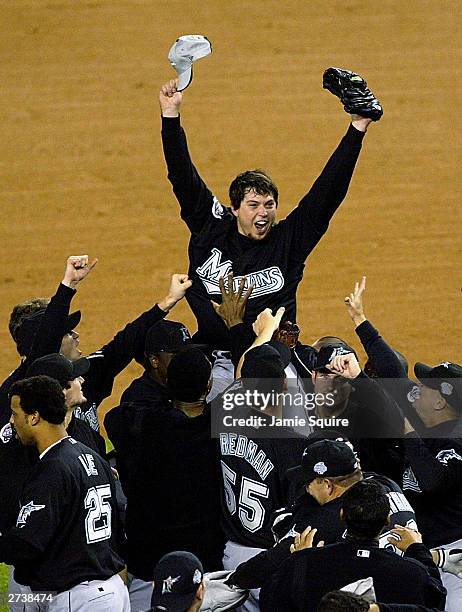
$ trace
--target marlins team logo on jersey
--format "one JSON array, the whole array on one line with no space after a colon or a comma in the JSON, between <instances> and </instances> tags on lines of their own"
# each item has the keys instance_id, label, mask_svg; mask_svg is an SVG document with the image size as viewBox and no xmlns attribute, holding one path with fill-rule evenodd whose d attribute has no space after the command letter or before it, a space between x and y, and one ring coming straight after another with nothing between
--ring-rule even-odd
<instances>
[{"instance_id":1,"label":"marlins team logo on jersey","mask_svg":"<svg viewBox=\"0 0 462 612\"><path fill-rule=\"evenodd\" d=\"M220 294L219 279L225 277L225 286L228 274L232 272L232 264L231 260L222 261L222 253L218 248L213 248L210 256L196 271L209 294ZM249 272L245 277L245 290L251 285L254 287L249 299L251 299L279 291L284 285L284 278L280 268L276 266L274 266L255 272ZM233 279L233 288L237 291L243 276L238 276Z\"/></svg>"},{"instance_id":2,"label":"marlins team logo on jersey","mask_svg":"<svg viewBox=\"0 0 462 612\"><path fill-rule=\"evenodd\" d=\"M448 461L452 459L462 461L462 456L457 453L454 448L450 449L440 450L436 456L436 459L440 462L445 465L447 465Z\"/></svg>"},{"instance_id":3,"label":"marlins team logo on jersey","mask_svg":"<svg viewBox=\"0 0 462 612\"><path fill-rule=\"evenodd\" d=\"M17 518L16 527L20 528L25 526L26 523L32 512L42 510L46 505L35 504L31 501L22 507Z\"/></svg>"}]
</instances>

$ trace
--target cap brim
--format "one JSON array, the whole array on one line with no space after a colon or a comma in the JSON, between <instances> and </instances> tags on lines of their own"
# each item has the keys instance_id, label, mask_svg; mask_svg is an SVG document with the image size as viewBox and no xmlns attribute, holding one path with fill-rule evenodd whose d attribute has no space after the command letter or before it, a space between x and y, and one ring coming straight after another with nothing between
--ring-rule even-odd
<instances>
[{"instance_id":1,"label":"cap brim","mask_svg":"<svg viewBox=\"0 0 462 612\"><path fill-rule=\"evenodd\" d=\"M81 318L81 311L79 310L70 314L67 319L66 324L66 333L68 333L77 327L77 326L80 322Z\"/></svg>"},{"instance_id":2,"label":"cap brim","mask_svg":"<svg viewBox=\"0 0 462 612\"><path fill-rule=\"evenodd\" d=\"M427 365L420 362L417 362L414 367L414 373L418 380L428 387L432 388L439 389L439 383L437 379L435 379L433 384L432 377L431 373L433 368Z\"/></svg>"},{"instance_id":3,"label":"cap brim","mask_svg":"<svg viewBox=\"0 0 462 612\"><path fill-rule=\"evenodd\" d=\"M72 362L74 378L76 378L80 376L83 376L89 371L90 367L90 361L86 358L84 357Z\"/></svg>"},{"instance_id":4,"label":"cap brim","mask_svg":"<svg viewBox=\"0 0 462 612\"><path fill-rule=\"evenodd\" d=\"M183 91L191 84L193 75L192 66L190 68L178 75L178 80L177 91Z\"/></svg>"},{"instance_id":5,"label":"cap brim","mask_svg":"<svg viewBox=\"0 0 462 612\"><path fill-rule=\"evenodd\" d=\"M167 593L158 597L152 596L151 603L151 610L157 611L158 610L166 610L169 612L183 612L191 606L196 596L196 591L192 593L180 595L180 594Z\"/></svg>"}]
</instances>

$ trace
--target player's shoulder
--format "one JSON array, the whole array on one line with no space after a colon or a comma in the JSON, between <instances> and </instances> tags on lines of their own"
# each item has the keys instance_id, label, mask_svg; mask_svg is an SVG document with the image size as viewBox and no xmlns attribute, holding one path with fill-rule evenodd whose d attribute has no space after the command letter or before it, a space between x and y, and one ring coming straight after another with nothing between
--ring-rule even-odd
<instances>
[{"instance_id":1,"label":"player's shoulder","mask_svg":"<svg viewBox=\"0 0 462 612\"><path fill-rule=\"evenodd\" d=\"M391 492L389 491L398 492L402 492L401 488L395 481L388 477L374 472L364 472L364 480L371 480L380 484L385 488L386 492Z\"/></svg>"}]
</instances>

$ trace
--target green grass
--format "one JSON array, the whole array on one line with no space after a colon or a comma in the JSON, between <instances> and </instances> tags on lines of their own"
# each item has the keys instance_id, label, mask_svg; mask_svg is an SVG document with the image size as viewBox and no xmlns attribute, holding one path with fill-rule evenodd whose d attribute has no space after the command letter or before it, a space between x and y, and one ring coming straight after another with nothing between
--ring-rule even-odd
<instances>
[{"instance_id":1,"label":"green grass","mask_svg":"<svg viewBox=\"0 0 462 612\"><path fill-rule=\"evenodd\" d=\"M8 568L5 564L0 564L0 593L2 594L7 593L8 579ZM0 612L8 612L8 606L6 605L0 605Z\"/></svg>"}]
</instances>

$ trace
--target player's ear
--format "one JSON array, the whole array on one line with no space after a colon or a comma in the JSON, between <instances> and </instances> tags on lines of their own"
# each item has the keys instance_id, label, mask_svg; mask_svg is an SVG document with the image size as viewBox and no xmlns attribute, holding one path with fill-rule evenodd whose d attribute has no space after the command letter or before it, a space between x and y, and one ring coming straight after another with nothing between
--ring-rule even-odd
<instances>
[{"instance_id":1,"label":"player's ear","mask_svg":"<svg viewBox=\"0 0 462 612\"><path fill-rule=\"evenodd\" d=\"M159 365L159 360L158 356L154 355L149 355L148 360L149 358L149 362L153 369L158 369Z\"/></svg>"},{"instance_id":2,"label":"player's ear","mask_svg":"<svg viewBox=\"0 0 462 612\"><path fill-rule=\"evenodd\" d=\"M204 598L205 592L205 586L203 581L202 581L198 588L197 592L196 593L196 599L202 602Z\"/></svg>"},{"instance_id":3,"label":"player's ear","mask_svg":"<svg viewBox=\"0 0 462 612\"><path fill-rule=\"evenodd\" d=\"M30 423L33 427L34 426L38 424L40 420L40 416L37 410L30 415Z\"/></svg>"},{"instance_id":4,"label":"player's ear","mask_svg":"<svg viewBox=\"0 0 462 612\"><path fill-rule=\"evenodd\" d=\"M236 209L233 207L231 207L231 211L234 216L237 217L239 216L239 209L240 208Z\"/></svg>"}]
</instances>

